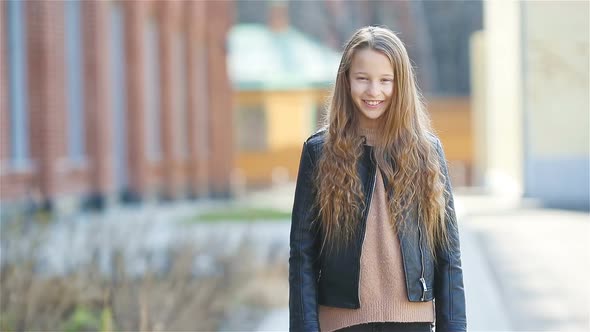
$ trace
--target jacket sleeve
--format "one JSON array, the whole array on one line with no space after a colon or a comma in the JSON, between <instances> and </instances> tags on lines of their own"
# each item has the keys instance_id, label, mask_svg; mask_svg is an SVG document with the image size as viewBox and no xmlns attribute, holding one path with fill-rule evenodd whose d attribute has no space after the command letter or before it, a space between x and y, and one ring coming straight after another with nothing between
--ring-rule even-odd
<instances>
[{"instance_id":1,"label":"jacket sleeve","mask_svg":"<svg viewBox=\"0 0 590 332\"><path fill-rule=\"evenodd\" d=\"M317 230L317 223L312 222L316 219L315 198L315 191L313 187L313 174L314 164L307 143L304 143L298 173L292 215L290 237L289 278L289 297L290 331L319 331L317 294L318 290L317 283L319 271L318 265L319 243L319 236Z\"/></svg>"},{"instance_id":2,"label":"jacket sleeve","mask_svg":"<svg viewBox=\"0 0 590 332\"><path fill-rule=\"evenodd\" d=\"M435 278L435 284L436 332L445 332L466 331L466 310L462 268L461 261L459 235L454 205L454 201L444 152L440 142L437 138L437 149L444 176L445 188L448 196L445 195L446 206L447 228L450 241L450 246L445 249L439 249L437 253L437 258Z\"/></svg>"}]
</instances>

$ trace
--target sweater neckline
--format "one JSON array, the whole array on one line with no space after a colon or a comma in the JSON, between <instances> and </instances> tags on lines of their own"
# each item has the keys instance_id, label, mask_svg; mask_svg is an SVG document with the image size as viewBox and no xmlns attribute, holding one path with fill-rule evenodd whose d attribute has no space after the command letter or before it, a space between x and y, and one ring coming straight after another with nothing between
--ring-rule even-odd
<instances>
[{"instance_id":1,"label":"sweater neckline","mask_svg":"<svg viewBox=\"0 0 590 332\"><path fill-rule=\"evenodd\" d=\"M360 136L365 137L366 141L365 139L366 144L370 146L374 146L376 142L378 135L379 130L376 128L363 127L359 127L358 131L359 135Z\"/></svg>"}]
</instances>

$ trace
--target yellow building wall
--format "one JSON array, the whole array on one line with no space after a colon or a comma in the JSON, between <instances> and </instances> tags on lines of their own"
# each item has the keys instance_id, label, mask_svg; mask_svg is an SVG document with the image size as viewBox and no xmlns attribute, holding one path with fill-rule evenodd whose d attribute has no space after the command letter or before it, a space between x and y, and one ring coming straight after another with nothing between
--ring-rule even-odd
<instances>
[{"instance_id":1,"label":"yellow building wall","mask_svg":"<svg viewBox=\"0 0 590 332\"><path fill-rule=\"evenodd\" d=\"M264 105L267 116L268 132L268 150L255 152L236 151L235 166L245 178L247 186L262 186L272 184L273 174L280 174L283 180L295 180L297 174L302 145L306 138L315 130L316 114L315 108L322 109L326 100L327 91L308 90L304 91L274 92L241 92L236 99L241 106ZM466 97L456 97L454 98L431 98L427 100L427 107L431 117L433 126L444 146L454 186L465 186L471 184L471 178L473 159L473 136L471 126L470 100Z\"/></svg>"},{"instance_id":2,"label":"yellow building wall","mask_svg":"<svg viewBox=\"0 0 590 332\"><path fill-rule=\"evenodd\" d=\"M234 166L244 178L247 187L254 187L268 185L273 182L273 175L283 180L294 180L297 174L302 144L315 131L316 115L316 110L324 105L328 90L310 89L308 90L284 91L247 91L237 92L236 101L236 111L243 107L254 106L263 106L266 114L267 128L267 151L237 151Z\"/></svg>"},{"instance_id":3,"label":"yellow building wall","mask_svg":"<svg viewBox=\"0 0 590 332\"><path fill-rule=\"evenodd\" d=\"M440 98L429 98L427 101L427 107L432 121L432 125L435 132L439 137L443 145L449 168L449 173L451 177L451 181L454 187L472 186L473 182L474 149L472 123L472 115L470 101L469 97L448 97Z\"/></svg>"},{"instance_id":4,"label":"yellow building wall","mask_svg":"<svg viewBox=\"0 0 590 332\"><path fill-rule=\"evenodd\" d=\"M427 105L436 134L440 137L442 143L443 143L447 159L465 162L471 164L474 158L473 147L473 137L471 125L470 99L466 97L458 97L456 98L438 98L429 100Z\"/></svg>"},{"instance_id":5,"label":"yellow building wall","mask_svg":"<svg viewBox=\"0 0 590 332\"><path fill-rule=\"evenodd\" d=\"M314 104L313 95L310 91L302 91L290 92L286 91L269 93L264 96L264 107L267 115L268 133L268 142L269 150L277 150L299 145L308 137L311 130L312 117Z\"/></svg>"}]
</instances>

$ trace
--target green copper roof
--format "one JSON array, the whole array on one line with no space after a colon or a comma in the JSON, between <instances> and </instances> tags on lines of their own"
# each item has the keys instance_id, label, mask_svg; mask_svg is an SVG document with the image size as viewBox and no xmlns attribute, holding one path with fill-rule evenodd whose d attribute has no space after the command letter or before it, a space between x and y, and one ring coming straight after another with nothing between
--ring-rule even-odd
<instances>
[{"instance_id":1,"label":"green copper roof","mask_svg":"<svg viewBox=\"0 0 590 332\"><path fill-rule=\"evenodd\" d=\"M291 28L280 32L274 32L264 25L258 24L241 24L233 27L229 34L229 55L228 66L230 78L234 87L239 90L278 90L323 87L329 87L335 80L340 58L340 54L312 40L303 34Z\"/></svg>"}]
</instances>

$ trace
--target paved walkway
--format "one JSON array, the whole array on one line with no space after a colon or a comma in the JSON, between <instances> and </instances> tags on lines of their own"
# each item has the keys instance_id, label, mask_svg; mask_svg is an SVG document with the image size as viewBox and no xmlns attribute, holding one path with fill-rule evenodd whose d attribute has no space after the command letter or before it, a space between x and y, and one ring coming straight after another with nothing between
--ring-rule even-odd
<instances>
[{"instance_id":1,"label":"paved walkway","mask_svg":"<svg viewBox=\"0 0 590 332\"><path fill-rule=\"evenodd\" d=\"M590 214L538 208L529 202L488 196L456 193L456 206L460 228L469 331L590 331L589 307L590 291L586 284L590 270ZM69 257L68 262L73 262L70 256L62 253L67 251L87 254L92 251L78 249L88 247L89 241L104 249L106 245L123 243L139 252L146 251L140 245L133 245L133 240L147 238L151 248L187 237L195 243L220 236L227 250L229 243L239 243L244 236L252 237L260 251L260 260L287 261L290 222L234 224L216 223L215 227L205 224L186 228L182 237L174 236L165 225L169 224L166 220L182 218L194 213L195 209L205 210L224 206L225 202L201 201L197 204L189 201L169 209L161 209L157 206L145 206L136 209L132 208L111 209L106 215L87 215L73 223L56 224L56 228L65 227L69 232L65 238L56 240L60 245L51 245L45 251L56 257ZM269 191L254 193L240 199L234 203L252 206L271 207L286 211L291 210L295 185L290 184ZM256 331L288 331L289 312L286 304L269 312ZM126 229L134 232L132 237L122 231L119 220L125 220ZM287 294L288 286L276 287L281 296ZM87 232L83 229L101 226L99 231ZM92 233L90 240L78 235ZM197 271L204 272L205 268L199 264ZM138 229L146 234L137 236Z\"/></svg>"},{"instance_id":2,"label":"paved walkway","mask_svg":"<svg viewBox=\"0 0 590 332\"><path fill-rule=\"evenodd\" d=\"M507 330L514 331L590 331L589 306L590 292L586 286L590 269L589 235L590 223L588 214L554 210L538 209L520 209L504 214L480 215L467 218L467 222L487 264L495 292L500 299L509 323ZM470 311L487 315L487 299L474 296ZM474 267L467 265L470 271Z\"/></svg>"},{"instance_id":3,"label":"paved walkway","mask_svg":"<svg viewBox=\"0 0 590 332\"><path fill-rule=\"evenodd\" d=\"M456 194L456 207L459 218L469 331L586 331L590 329L589 306L590 292L586 286L586 279L589 274L590 254L588 240L590 225L590 215L585 213L543 209L522 201L484 196ZM289 308L284 307L270 312L257 331L288 331ZM280 201L280 197L274 196L275 201ZM283 188L284 195L290 191ZM288 201L286 196L282 202Z\"/></svg>"}]
</instances>

